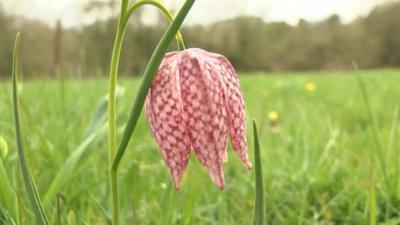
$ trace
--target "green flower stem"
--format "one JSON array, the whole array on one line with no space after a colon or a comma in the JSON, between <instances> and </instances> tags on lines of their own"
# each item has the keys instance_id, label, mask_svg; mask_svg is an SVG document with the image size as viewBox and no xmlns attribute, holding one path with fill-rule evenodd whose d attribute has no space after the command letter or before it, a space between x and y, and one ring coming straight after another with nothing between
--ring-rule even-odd
<instances>
[{"instance_id":1,"label":"green flower stem","mask_svg":"<svg viewBox=\"0 0 400 225\"><path fill-rule=\"evenodd\" d=\"M128 8L127 0L123 0L121 6L121 15L119 19L117 32L113 48L110 71L109 88L109 101L110 105L108 114L109 118L109 121L114 121L114 127L110 123L109 142L109 153L110 165L113 158L115 154L116 144L116 133L115 116L116 112L115 95L115 89L117 81L117 77L119 61L122 47L122 44L127 25L128 20L135 10L146 4L152 5L156 7L166 16L170 23L174 20L173 15L160 3L154 0L143 0L136 2ZM185 49L185 45L181 33L178 31L176 35L177 45L179 50Z\"/></svg>"},{"instance_id":2,"label":"green flower stem","mask_svg":"<svg viewBox=\"0 0 400 225\"><path fill-rule=\"evenodd\" d=\"M115 95L119 58L121 53L122 43L128 20L133 11L142 5L146 4L150 4L155 6L162 10L169 18L173 16L159 3L155 1L142 0L134 3L128 10L127 5L127 0L122 0L121 14L112 55L110 74L109 87L109 160L111 166L110 171L110 186L112 198L113 215L112 216L113 225L119 225L119 202L118 185L117 172L119 164L124 154L127 145L135 127L141 111L143 107L145 98L148 90L159 66L168 49L169 46L174 37L177 37L178 45L180 48L184 48L183 40L181 35L178 32L185 18L195 1L196 0L187 0L176 17L172 22L164 35L158 44L149 61L145 71L144 76L132 109L127 123L124 132L123 136L116 152L116 123L115 116L116 112Z\"/></svg>"},{"instance_id":3,"label":"green flower stem","mask_svg":"<svg viewBox=\"0 0 400 225\"><path fill-rule=\"evenodd\" d=\"M118 66L122 44L123 39L126 27L126 23L124 22L123 15L121 15L119 25L117 32L112 55L110 72L109 85L109 91L108 122L109 126L108 127L109 156L109 161L110 169L112 164L115 153L116 147L116 121L115 117L116 111L116 97L115 97L117 77ZM110 172L110 186L112 197L112 217L113 225L119 225L119 200L117 188L118 188L116 175Z\"/></svg>"},{"instance_id":4,"label":"green flower stem","mask_svg":"<svg viewBox=\"0 0 400 225\"><path fill-rule=\"evenodd\" d=\"M113 158L115 154L116 144L116 121L115 117L116 107L116 90L117 76L118 66L122 45L123 38L125 31L125 26L120 23L116 36L112 55L110 71L109 86L109 100L108 98L109 104L108 110L109 132L109 162L111 166Z\"/></svg>"},{"instance_id":5,"label":"green flower stem","mask_svg":"<svg viewBox=\"0 0 400 225\"><path fill-rule=\"evenodd\" d=\"M128 19L132 13L138 8L142 6L147 4L152 5L159 9L167 18L171 24L174 19L174 17L168 9L164 7L161 3L154 0L142 0L135 3L127 9L126 15L127 15ZM178 31L176 35L176 38L178 50L184 50L185 48L185 46L181 33Z\"/></svg>"},{"instance_id":6,"label":"green flower stem","mask_svg":"<svg viewBox=\"0 0 400 225\"><path fill-rule=\"evenodd\" d=\"M129 3L129 0L122 0L121 3L121 15L123 15L126 11L128 7Z\"/></svg>"},{"instance_id":7,"label":"green flower stem","mask_svg":"<svg viewBox=\"0 0 400 225\"><path fill-rule=\"evenodd\" d=\"M145 70L142 81L135 100L133 105L131 109L130 115L123 134L120 144L119 144L117 153L114 160L112 168L116 170L128 144L131 136L134 130L144 104L145 98L147 94L148 90L162 60L165 55L172 40L178 31L186 16L193 4L194 4L195 0L186 0L180 11L169 27L168 29L158 44L149 61Z\"/></svg>"}]
</instances>

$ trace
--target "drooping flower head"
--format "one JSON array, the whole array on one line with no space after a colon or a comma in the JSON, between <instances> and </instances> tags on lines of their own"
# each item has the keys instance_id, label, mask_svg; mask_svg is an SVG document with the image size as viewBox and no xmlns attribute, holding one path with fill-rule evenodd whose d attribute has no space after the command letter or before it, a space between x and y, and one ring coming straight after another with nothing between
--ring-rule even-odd
<instances>
[{"instance_id":1,"label":"drooping flower head","mask_svg":"<svg viewBox=\"0 0 400 225\"><path fill-rule=\"evenodd\" d=\"M241 160L250 169L251 163L248 156L245 128L244 102L237 75L232 65L224 56L199 49L193 48L178 52L171 52L166 55L162 62L146 98L145 109L151 130L160 148L165 161L170 171L175 187L179 189L182 176L187 165L192 149L202 165L206 167L215 184L222 189L224 185L224 177L222 167L223 163L227 161L227 140L230 135L232 147Z\"/></svg>"}]
</instances>

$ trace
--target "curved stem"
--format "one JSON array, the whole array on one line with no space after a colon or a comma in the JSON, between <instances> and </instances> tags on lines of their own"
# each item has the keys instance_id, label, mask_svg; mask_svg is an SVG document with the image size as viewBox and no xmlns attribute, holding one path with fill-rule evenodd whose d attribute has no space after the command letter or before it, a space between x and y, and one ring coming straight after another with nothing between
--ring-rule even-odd
<instances>
[{"instance_id":1,"label":"curved stem","mask_svg":"<svg viewBox=\"0 0 400 225\"><path fill-rule=\"evenodd\" d=\"M116 149L116 117L115 119L116 111L116 102L115 93L117 78L118 66L122 44L123 39L126 27L126 23L123 22L123 18L121 16L114 44L111 62L110 74L109 83L109 95L108 102L109 100L108 115L108 139L109 147L108 145L109 153L108 151L109 164L111 167ZM110 186L112 198L112 217L113 225L119 225L119 205L118 188L118 184L116 179L116 175L110 171Z\"/></svg>"},{"instance_id":2,"label":"curved stem","mask_svg":"<svg viewBox=\"0 0 400 225\"><path fill-rule=\"evenodd\" d=\"M109 145L110 185L112 200L112 225L119 225L119 204L118 183L117 176L118 166L124 154L125 150L144 104L145 97L155 74L170 44L174 37L177 39L179 48L184 49L184 45L182 37L178 31L195 0L187 0L174 20L172 20L172 15L159 3L152 0L142 0L135 3L127 10L127 0L122 0L121 14L119 20L119 24L114 44L112 55L109 82L109 106L108 111L109 137L108 135ZM162 10L172 22L164 35L158 44L149 61L144 73L144 77L133 106L121 141L116 153L116 120L115 116L116 112L115 91L117 79L118 66L124 35L127 25L128 20L133 11L144 4L150 4L155 6Z\"/></svg>"},{"instance_id":3,"label":"curved stem","mask_svg":"<svg viewBox=\"0 0 400 225\"><path fill-rule=\"evenodd\" d=\"M122 16L124 12L126 12L127 9L129 4L129 0L122 0L121 3L121 10L120 11Z\"/></svg>"},{"instance_id":4,"label":"curved stem","mask_svg":"<svg viewBox=\"0 0 400 225\"><path fill-rule=\"evenodd\" d=\"M132 13L137 9L142 6L147 4L150 5L154 6L160 10L167 18L170 23L174 20L174 17L170 11L161 4L161 3L154 0L142 0L137 2L136 2L128 8L126 14L126 15L128 19ZM181 33L178 31L176 35L176 38L178 50L184 50L185 48L185 46Z\"/></svg>"},{"instance_id":5,"label":"curved stem","mask_svg":"<svg viewBox=\"0 0 400 225\"><path fill-rule=\"evenodd\" d=\"M177 33L191 7L194 4L195 0L187 0L176 17L170 25L168 29L158 44L149 61L145 70L141 84L130 112L130 114L120 142L112 165L112 170L117 170L120 162L123 156L132 134L135 128L146 98L148 90L160 64L167 51L171 41Z\"/></svg>"},{"instance_id":6,"label":"curved stem","mask_svg":"<svg viewBox=\"0 0 400 225\"><path fill-rule=\"evenodd\" d=\"M125 32L125 26L120 26L117 32L113 49L110 71L109 86L109 105L108 109L109 131L109 162L111 162L115 154L116 144L116 136L115 113L116 109L115 98L115 92L117 79L118 65L119 60L121 51L123 38Z\"/></svg>"}]
</instances>

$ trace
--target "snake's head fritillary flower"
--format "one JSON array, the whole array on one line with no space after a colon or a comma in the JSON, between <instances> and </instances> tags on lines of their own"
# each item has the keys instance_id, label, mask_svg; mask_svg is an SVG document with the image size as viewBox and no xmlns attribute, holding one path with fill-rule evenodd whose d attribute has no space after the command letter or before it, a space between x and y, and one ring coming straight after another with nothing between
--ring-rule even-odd
<instances>
[{"instance_id":1,"label":"snake's head fritillary flower","mask_svg":"<svg viewBox=\"0 0 400 225\"><path fill-rule=\"evenodd\" d=\"M178 52L168 52L163 60L146 98L145 109L151 130L160 148L165 161L170 171L175 187L179 189L183 173L187 166L191 150L193 150L201 164L206 167L215 184L222 189L224 185L224 177L222 167L223 163L227 161L227 140L230 135L232 147L241 160L250 169L251 163L248 156L245 128L244 101L237 75L232 65L224 56L199 49L193 48Z\"/></svg>"}]
</instances>

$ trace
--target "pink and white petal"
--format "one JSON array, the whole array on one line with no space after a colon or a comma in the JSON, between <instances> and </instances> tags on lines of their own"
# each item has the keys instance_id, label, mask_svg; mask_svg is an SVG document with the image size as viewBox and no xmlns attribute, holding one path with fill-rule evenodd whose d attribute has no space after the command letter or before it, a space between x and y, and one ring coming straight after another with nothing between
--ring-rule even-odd
<instances>
[{"instance_id":1,"label":"pink and white petal","mask_svg":"<svg viewBox=\"0 0 400 225\"><path fill-rule=\"evenodd\" d=\"M201 164L206 167L215 184L222 189L224 186L224 177L222 168L223 160L223 154L226 148L227 136L228 132L227 127L227 115L224 101L222 88L218 80L214 76L210 70L204 70L200 67L199 62L201 56L187 50L180 55L179 65L183 111L183 118L188 129L191 140L191 144L194 151Z\"/></svg>"},{"instance_id":2,"label":"pink and white petal","mask_svg":"<svg viewBox=\"0 0 400 225\"><path fill-rule=\"evenodd\" d=\"M243 95L240 87L240 83L236 72L234 68L228 60L224 56L213 53L210 53L210 57L214 58L214 62L223 85L225 92L226 106L228 114L228 126L229 132L231 139L232 146L234 150L241 160L248 168L252 168L252 164L250 160L248 155L248 151L246 133L246 129L245 112Z\"/></svg>"},{"instance_id":3,"label":"pink and white petal","mask_svg":"<svg viewBox=\"0 0 400 225\"><path fill-rule=\"evenodd\" d=\"M163 62L153 82L146 99L145 106L145 110L150 126L152 132L161 150L164 159L168 167L176 189L179 189L181 180L185 169L187 166L190 155L190 138L185 125L182 120L182 104L179 83L178 81L176 63L174 63L174 57L167 57Z\"/></svg>"},{"instance_id":4,"label":"pink and white petal","mask_svg":"<svg viewBox=\"0 0 400 225\"><path fill-rule=\"evenodd\" d=\"M219 140L215 140L220 142L220 150L219 152L224 163L228 162L227 144L228 134L228 113L226 107L225 93L223 85L220 80L219 75L214 63L213 64L211 59L206 56L204 58L204 50L199 49L203 55L201 57L197 57L200 67L201 71L207 75L208 84L209 83L213 82L215 87L217 87L218 91L213 92L214 96L214 100L218 101L219 108L218 109L220 114L222 114L225 119L225 123L220 126L221 131L221 135Z\"/></svg>"}]
</instances>

